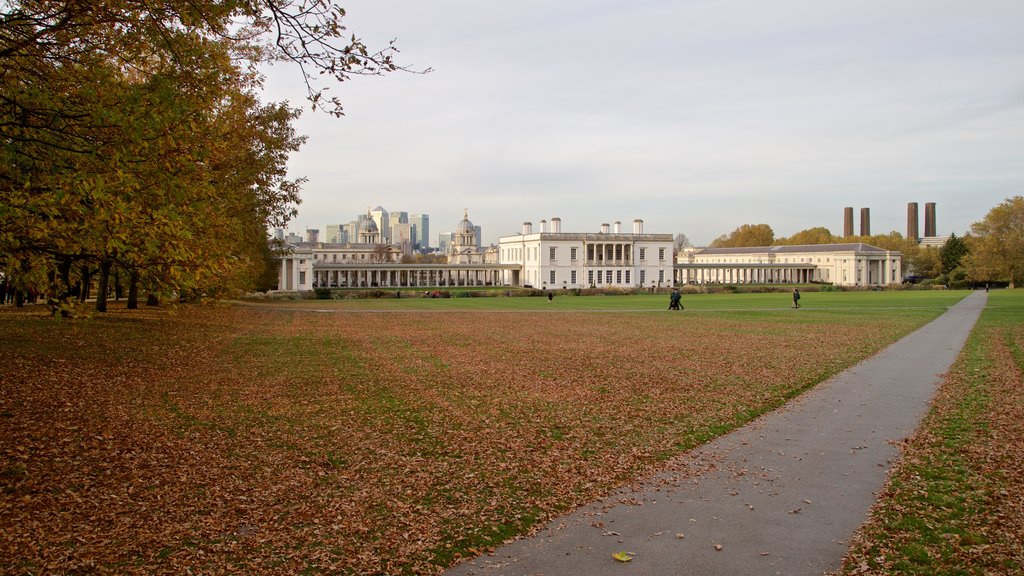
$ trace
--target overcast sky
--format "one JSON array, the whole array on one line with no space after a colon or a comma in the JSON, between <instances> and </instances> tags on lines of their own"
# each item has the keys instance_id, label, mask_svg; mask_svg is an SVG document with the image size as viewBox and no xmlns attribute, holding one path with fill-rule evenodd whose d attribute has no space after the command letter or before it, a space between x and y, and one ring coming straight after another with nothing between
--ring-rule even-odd
<instances>
[{"instance_id":1,"label":"overcast sky","mask_svg":"<svg viewBox=\"0 0 1024 576\"><path fill-rule=\"evenodd\" d=\"M485 244L520 230L522 222L561 217L563 232L597 231L603 222L645 220L645 232L684 233L699 246L744 224L769 223L778 238L819 225L841 235L843 206L862 207L870 208L872 233L906 232L906 203L918 201L923 234L923 204L936 201L938 234L963 233L1003 199L1024 193L1024 0L909 0L541 1L497 2L384 0L345 1L349 29L373 48L396 38L401 63L433 72L356 78L330 90L345 102L346 117L309 112L296 69L276 65L268 78L266 97L307 108L297 127L310 141L291 161L292 174L309 178L292 231L348 222L371 206L430 215L433 246L440 231L453 230L466 208L473 223L482 226Z\"/></svg>"}]
</instances>

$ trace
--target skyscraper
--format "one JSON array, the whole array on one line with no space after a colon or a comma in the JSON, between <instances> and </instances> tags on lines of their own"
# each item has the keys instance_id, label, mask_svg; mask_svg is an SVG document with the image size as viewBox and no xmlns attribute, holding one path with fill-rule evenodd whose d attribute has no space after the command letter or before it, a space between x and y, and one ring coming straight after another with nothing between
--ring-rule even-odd
<instances>
[{"instance_id":1,"label":"skyscraper","mask_svg":"<svg viewBox=\"0 0 1024 576\"><path fill-rule=\"evenodd\" d=\"M430 248L429 214L412 214L409 218L409 223L414 227L415 231L413 238L414 247L423 248Z\"/></svg>"},{"instance_id":2,"label":"skyscraper","mask_svg":"<svg viewBox=\"0 0 1024 576\"><path fill-rule=\"evenodd\" d=\"M380 242L386 244L390 243L390 217L389 212L379 205L369 211L369 216L375 221L380 237Z\"/></svg>"}]
</instances>

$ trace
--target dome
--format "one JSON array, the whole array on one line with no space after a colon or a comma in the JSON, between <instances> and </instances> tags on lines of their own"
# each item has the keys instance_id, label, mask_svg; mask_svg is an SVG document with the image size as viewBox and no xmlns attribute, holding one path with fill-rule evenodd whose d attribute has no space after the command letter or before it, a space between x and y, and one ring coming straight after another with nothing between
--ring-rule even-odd
<instances>
[{"instance_id":1,"label":"dome","mask_svg":"<svg viewBox=\"0 0 1024 576\"><path fill-rule=\"evenodd\" d=\"M464 217L462 221L460 221L456 228L456 233L471 233L475 234L475 228L471 221L468 220L468 215L467 211L464 211Z\"/></svg>"},{"instance_id":2,"label":"dome","mask_svg":"<svg viewBox=\"0 0 1024 576\"><path fill-rule=\"evenodd\" d=\"M379 231L376 222L371 218L366 218L361 224L359 229L359 233L376 233Z\"/></svg>"}]
</instances>

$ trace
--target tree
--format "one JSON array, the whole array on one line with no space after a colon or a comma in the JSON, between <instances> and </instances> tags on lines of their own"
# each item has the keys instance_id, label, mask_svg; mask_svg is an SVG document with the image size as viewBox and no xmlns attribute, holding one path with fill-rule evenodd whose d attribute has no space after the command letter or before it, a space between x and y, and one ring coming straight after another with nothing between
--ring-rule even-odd
<instances>
[{"instance_id":1,"label":"tree","mask_svg":"<svg viewBox=\"0 0 1024 576\"><path fill-rule=\"evenodd\" d=\"M729 234L721 236L713 241L711 246L720 248L727 247L742 247L769 246L773 244L774 240L774 233L771 227L766 224L760 224L752 225L744 224L739 227Z\"/></svg>"},{"instance_id":2,"label":"tree","mask_svg":"<svg viewBox=\"0 0 1024 576\"><path fill-rule=\"evenodd\" d=\"M677 233L674 238L673 247L673 261L675 261L679 253L684 249L693 246L687 236L683 233Z\"/></svg>"},{"instance_id":3,"label":"tree","mask_svg":"<svg viewBox=\"0 0 1024 576\"><path fill-rule=\"evenodd\" d=\"M948 274L961 266L963 260L970 252L968 245L962 238L956 236L955 233L951 233L948 239L943 244L939 250L939 258L941 262L941 274Z\"/></svg>"},{"instance_id":4,"label":"tree","mask_svg":"<svg viewBox=\"0 0 1024 576\"><path fill-rule=\"evenodd\" d=\"M815 227L798 232L789 238L780 238L775 241L775 245L811 245L830 244L839 241L826 227Z\"/></svg>"},{"instance_id":5,"label":"tree","mask_svg":"<svg viewBox=\"0 0 1024 576\"><path fill-rule=\"evenodd\" d=\"M966 256L965 263L970 278L977 281L1007 281L1011 288L1024 283L1024 196L1015 196L992 208L982 220L973 224L971 228L970 253Z\"/></svg>"},{"instance_id":6,"label":"tree","mask_svg":"<svg viewBox=\"0 0 1024 576\"><path fill-rule=\"evenodd\" d=\"M105 310L109 275L125 273L131 303L140 284L157 291L199 294L253 284L263 265L267 227L284 225L294 214L302 181L286 179L287 157L304 141L291 129L298 112L284 104L261 104L257 96L262 80L256 67L272 61L289 61L299 65L313 107L340 116L341 104L313 83L321 73L341 82L354 74L378 74L396 69L391 46L373 54L340 24L345 11L327 0L156 0L148 3L10 0L0 16L0 269L14 285L43 294L57 312L72 307L70 295L95 272L98 279L97 310Z\"/></svg>"}]
</instances>

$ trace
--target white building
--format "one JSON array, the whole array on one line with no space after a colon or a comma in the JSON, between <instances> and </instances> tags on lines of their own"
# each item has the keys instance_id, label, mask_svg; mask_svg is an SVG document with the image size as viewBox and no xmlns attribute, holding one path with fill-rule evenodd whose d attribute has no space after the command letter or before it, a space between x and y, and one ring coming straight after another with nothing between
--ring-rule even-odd
<instances>
[{"instance_id":1,"label":"white building","mask_svg":"<svg viewBox=\"0 0 1024 576\"><path fill-rule=\"evenodd\" d=\"M615 222L614 228L606 224L601 224L601 231L596 233L561 233L561 219L552 218L550 225L542 219L539 232L534 232L532 223L524 222L522 231L519 235L500 237L498 247L498 263L512 266L504 272L503 284L517 286L527 285L538 288L633 287L667 286L671 284L673 276L672 248L673 238L671 234L644 234L642 220L634 220L632 233L623 233L619 222Z\"/></svg>"},{"instance_id":2,"label":"white building","mask_svg":"<svg viewBox=\"0 0 1024 576\"><path fill-rule=\"evenodd\" d=\"M902 282L902 260L900 252L886 250L861 243L805 245L728 248L686 248L677 257L675 282L683 284L725 283L730 284L763 283L829 283L842 286L883 286Z\"/></svg>"}]
</instances>

